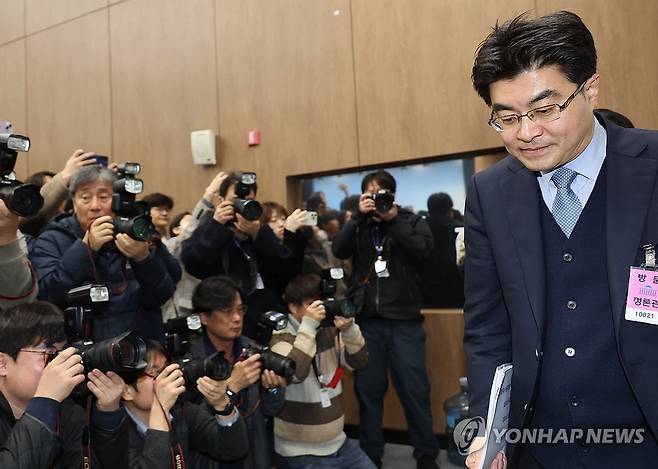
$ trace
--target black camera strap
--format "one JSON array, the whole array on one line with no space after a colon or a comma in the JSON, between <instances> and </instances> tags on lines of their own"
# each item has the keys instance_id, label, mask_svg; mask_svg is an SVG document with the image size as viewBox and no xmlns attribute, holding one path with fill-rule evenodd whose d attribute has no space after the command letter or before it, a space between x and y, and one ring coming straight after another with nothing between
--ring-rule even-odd
<instances>
[{"instance_id":1,"label":"black camera strap","mask_svg":"<svg viewBox=\"0 0 658 469\"><path fill-rule=\"evenodd\" d=\"M338 330L336 327L336 336L335 338L334 351L337 343L337 355L336 360L337 366L334 375L331 380L329 385L322 382L320 378L323 375L318 371L322 369L321 364L321 353L316 352L311 363L315 376L321 388L329 388L327 387L336 388L337 382L332 387L330 384L336 382L335 377L339 374L341 378L343 373L342 369L343 369L341 362L341 352L340 335ZM316 346L317 349L317 343Z\"/></svg>"}]
</instances>

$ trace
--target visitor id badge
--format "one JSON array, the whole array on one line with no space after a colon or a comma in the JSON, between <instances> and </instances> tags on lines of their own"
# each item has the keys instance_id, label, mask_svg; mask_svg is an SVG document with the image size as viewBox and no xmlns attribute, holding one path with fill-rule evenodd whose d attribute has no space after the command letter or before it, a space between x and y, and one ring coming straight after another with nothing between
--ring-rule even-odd
<instances>
[{"instance_id":1,"label":"visitor id badge","mask_svg":"<svg viewBox=\"0 0 658 469\"><path fill-rule=\"evenodd\" d=\"M320 392L320 396L321 404L323 408L328 408L331 406L331 402L328 389L321 389Z\"/></svg>"},{"instance_id":2,"label":"visitor id badge","mask_svg":"<svg viewBox=\"0 0 658 469\"><path fill-rule=\"evenodd\" d=\"M375 272L378 278L382 278L389 277L390 275L387 269L387 261L381 258L378 258L375 262L374 266Z\"/></svg>"},{"instance_id":3,"label":"visitor id badge","mask_svg":"<svg viewBox=\"0 0 658 469\"><path fill-rule=\"evenodd\" d=\"M645 323L649 324L658 325L658 272L637 267L631 267L628 289L628 294L625 315L626 320Z\"/></svg>"},{"instance_id":4,"label":"visitor id badge","mask_svg":"<svg viewBox=\"0 0 658 469\"><path fill-rule=\"evenodd\" d=\"M256 276L256 283L255 288L258 290L263 290L265 287L261 276L260 273L257 273Z\"/></svg>"}]
</instances>

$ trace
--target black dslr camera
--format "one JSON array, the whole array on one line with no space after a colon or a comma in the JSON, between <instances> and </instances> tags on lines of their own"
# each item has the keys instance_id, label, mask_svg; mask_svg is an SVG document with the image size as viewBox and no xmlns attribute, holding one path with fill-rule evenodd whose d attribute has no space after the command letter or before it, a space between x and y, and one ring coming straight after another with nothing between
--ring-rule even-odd
<instances>
[{"instance_id":1,"label":"black dslr camera","mask_svg":"<svg viewBox=\"0 0 658 469\"><path fill-rule=\"evenodd\" d=\"M246 219L250 221L258 220L261 216L263 211L261 204L255 200L245 199L251 192L256 182L256 173L250 172L239 173L240 180L235 184L235 193L238 198L234 200L233 205L235 212L241 214Z\"/></svg>"},{"instance_id":2,"label":"black dslr camera","mask_svg":"<svg viewBox=\"0 0 658 469\"><path fill-rule=\"evenodd\" d=\"M19 216L26 217L34 215L42 208L44 201L40 193L40 188L33 184L24 184L12 177L17 157L17 151L28 152L30 147L30 141L28 137L14 134L4 133L0 133L0 200L2 200L10 211Z\"/></svg>"},{"instance_id":3,"label":"black dslr camera","mask_svg":"<svg viewBox=\"0 0 658 469\"><path fill-rule=\"evenodd\" d=\"M251 342L243 351L242 358L247 358L255 354L260 354L262 367L263 370L270 370L282 377L289 379L293 376L296 370L296 365L293 360L270 350L269 345L273 330L282 330L287 326L288 320L287 315L274 311L270 311L263 314L257 325L257 329L255 335L255 342Z\"/></svg>"},{"instance_id":4,"label":"black dslr camera","mask_svg":"<svg viewBox=\"0 0 658 469\"><path fill-rule=\"evenodd\" d=\"M69 290L67 297L67 302L70 306L65 311L66 331L72 346L78 349L81 356L86 374L96 368L103 372L112 371L120 375L129 374L146 369L146 345L143 340L132 331L125 332L116 337L96 343L91 339L92 333L93 317L105 310L109 301L109 292L106 286L90 284Z\"/></svg>"},{"instance_id":5,"label":"black dslr camera","mask_svg":"<svg viewBox=\"0 0 658 469\"><path fill-rule=\"evenodd\" d=\"M190 349L191 338L200 334L202 326L199 314L193 314L188 316L169 319L165 325L165 348L172 358L174 362L179 364L185 380L186 386L191 387L196 386L196 381L201 377L206 376L219 381L227 379L231 374L232 366L225 357L223 352L217 352L205 358L191 359L184 356Z\"/></svg>"},{"instance_id":6,"label":"black dslr camera","mask_svg":"<svg viewBox=\"0 0 658 469\"><path fill-rule=\"evenodd\" d=\"M150 213L150 209L147 204L141 201L137 202L135 199L137 194L143 192L143 181L134 177L142 170L138 163L127 162L118 164L116 171L118 178L114 184L113 189L112 210L116 215L113 220L115 236L120 233L124 233L128 235L132 238L139 241L148 241L156 231L151 219Z\"/></svg>"},{"instance_id":7,"label":"black dslr camera","mask_svg":"<svg viewBox=\"0 0 658 469\"><path fill-rule=\"evenodd\" d=\"M375 193L370 195L370 198L375 202L375 208L376 212L380 214L384 214L390 211L393 206L395 198L393 193L388 190L384 189L380 189Z\"/></svg>"},{"instance_id":8,"label":"black dslr camera","mask_svg":"<svg viewBox=\"0 0 658 469\"><path fill-rule=\"evenodd\" d=\"M323 270L321 274L320 294L326 311L326 318L322 321L321 326L329 326L333 325L333 320L335 316L341 316L347 318L354 318L356 315L356 305L348 299L339 299L335 298L338 281L343 278L344 273L342 268L332 268Z\"/></svg>"}]
</instances>

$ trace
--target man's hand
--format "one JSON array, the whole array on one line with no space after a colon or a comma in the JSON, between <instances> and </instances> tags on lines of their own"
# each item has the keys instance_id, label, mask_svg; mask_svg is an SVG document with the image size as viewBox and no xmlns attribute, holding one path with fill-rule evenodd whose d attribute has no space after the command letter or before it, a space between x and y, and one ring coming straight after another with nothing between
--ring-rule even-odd
<instances>
[{"instance_id":1,"label":"man's hand","mask_svg":"<svg viewBox=\"0 0 658 469\"><path fill-rule=\"evenodd\" d=\"M253 384L257 382L261 373L261 358L260 354L255 354L246 359L235 363L234 363L231 375L227 381L227 385L232 391L237 393Z\"/></svg>"},{"instance_id":2,"label":"man's hand","mask_svg":"<svg viewBox=\"0 0 658 469\"><path fill-rule=\"evenodd\" d=\"M354 322L354 318L347 318L340 316L335 316L334 320L334 324L337 329L341 332L344 332L352 326Z\"/></svg>"},{"instance_id":3,"label":"man's hand","mask_svg":"<svg viewBox=\"0 0 658 469\"><path fill-rule=\"evenodd\" d=\"M81 361L81 357L76 349L72 347L68 347L54 358L43 370L34 397L43 397L52 399L61 402L68 397L75 387L84 381L85 377L83 373L84 369Z\"/></svg>"},{"instance_id":4,"label":"man's hand","mask_svg":"<svg viewBox=\"0 0 658 469\"><path fill-rule=\"evenodd\" d=\"M235 228L239 231L247 235L253 239L255 239L259 230L261 225L259 220L251 221L248 220L238 213L236 213L236 219Z\"/></svg>"},{"instance_id":5,"label":"man's hand","mask_svg":"<svg viewBox=\"0 0 658 469\"><path fill-rule=\"evenodd\" d=\"M135 240L125 233L121 233L116 236L115 243L118 250L126 257L139 262L145 260L149 255L149 241L139 241Z\"/></svg>"},{"instance_id":6,"label":"man's hand","mask_svg":"<svg viewBox=\"0 0 658 469\"><path fill-rule=\"evenodd\" d=\"M263 388L268 389L279 387L283 387L287 386L287 382L285 378L278 375L272 370L264 370L261 376L261 384Z\"/></svg>"},{"instance_id":7,"label":"man's hand","mask_svg":"<svg viewBox=\"0 0 658 469\"><path fill-rule=\"evenodd\" d=\"M213 217L218 223L225 225L231 221L235 219L235 213L232 201L227 200L223 200L216 206Z\"/></svg>"},{"instance_id":8,"label":"man's hand","mask_svg":"<svg viewBox=\"0 0 658 469\"><path fill-rule=\"evenodd\" d=\"M291 232L295 233L300 227L305 225L308 217L308 213L306 210L296 209L287 217L285 223L285 229Z\"/></svg>"},{"instance_id":9,"label":"man's hand","mask_svg":"<svg viewBox=\"0 0 658 469\"><path fill-rule=\"evenodd\" d=\"M204 197L208 202L213 204L219 196L219 189L223 181L228 177L229 173L223 172L225 171L220 171L213 179L206 189L205 188Z\"/></svg>"},{"instance_id":10,"label":"man's hand","mask_svg":"<svg viewBox=\"0 0 658 469\"><path fill-rule=\"evenodd\" d=\"M200 393L204 396L206 400L215 410L222 411L224 410L229 402L228 397L226 394L226 381L220 381L214 380L208 377L202 377L197 380L197 387Z\"/></svg>"},{"instance_id":11,"label":"man's hand","mask_svg":"<svg viewBox=\"0 0 658 469\"><path fill-rule=\"evenodd\" d=\"M97 218L92 222L84 236L83 241L86 244L94 251L99 251L105 244L113 239L114 235L114 226L112 222L112 217L108 215Z\"/></svg>"},{"instance_id":12,"label":"man's hand","mask_svg":"<svg viewBox=\"0 0 658 469\"><path fill-rule=\"evenodd\" d=\"M366 215L370 213L375 211L375 204L371 197L372 194L368 193L364 193L360 195L359 204L359 210L361 213Z\"/></svg>"},{"instance_id":13,"label":"man's hand","mask_svg":"<svg viewBox=\"0 0 658 469\"><path fill-rule=\"evenodd\" d=\"M0 200L0 246L9 244L17 239L17 233L19 222L19 217L11 212L5 205L4 201Z\"/></svg>"},{"instance_id":14,"label":"man's hand","mask_svg":"<svg viewBox=\"0 0 658 469\"><path fill-rule=\"evenodd\" d=\"M96 164L96 159L92 157L96 154L92 152L86 152L81 149L77 149L69 158L66 163L65 166L60 173L64 184L68 187L71 177L81 168L85 166Z\"/></svg>"},{"instance_id":15,"label":"man's hand","mask_svg":"<svg viewBox=\"0 0 658 469\"><path fill-rule=\"evenodd\" d=\"M155 380L154 387L155 397L152 408L152 413L155 407L155 412L163 412L158 407L157 401L159 401L166 413L170 412L179 396L185 392L184 379L183 374L178 364L170 364L161 372Z\"/></svg>"},{"instance_id":16,"label":"man's hand","mask_svg":"<svg viewBox=\"0 0 658 469\"><path fill-rule=\"evenodd\" d=\"M481 463L481 459L485 457L485 454L483 449L486 437L480 436L473 439L469 449L469 454L466 460L466 465L468 469L476 469L480 467ZM495 459L492 462L488 469L506 469L507 463L506 457L504 451L502 451L497 454Z\"/></svg>"},{"instance_id":17,"label":"man's hand","mask_svg":"<svg viewBox=\"0 0 658 469\"><path fill-rule=\"evenodd\" d=\"M117 374L111 371L106 374L97 369L95 369L87 375L89 381L87 384L88 389L93 393L97 400L95 405L99 411L106 412L112 412L118 410L120 406L121 395L124 389L125 384L122 378Z\"/></svg>"},{"instance_id":18,"label":"man's hand","mask_svg":"<svg viewBox=\"0 0 658 469\"><path fill-rule=\"evenodd\" d=\"M306 309L304 315L309 317L319 322L326 318L326 312L324 304L321 300L316 300L309 305Z\"/></svg>"},{"instance_id":19,"label":"man's hand","mask_svg":"<svg viewBox=\"0 0 658 469\"><path fill-rule=\"evenodd\" d=\"M390 210L387 212L382 214L378 212L375 214L374 218L383 221L390 221L397 217L398 215L398 206L394 203Z\"/></svg>"}]
</instances>

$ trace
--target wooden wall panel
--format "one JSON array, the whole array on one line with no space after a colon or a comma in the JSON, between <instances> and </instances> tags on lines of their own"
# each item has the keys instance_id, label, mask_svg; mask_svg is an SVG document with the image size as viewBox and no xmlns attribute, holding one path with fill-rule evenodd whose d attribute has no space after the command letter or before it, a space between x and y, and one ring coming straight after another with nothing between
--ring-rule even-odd
<instances>
[{"instance_id":1,"label":"wooden wall panel","mask_svg":"<svg viewBox=\"0 0 658 469\"><path fill-rule=\"evenodd\" d=\"M466 375L466 358L463 348L463 331L464 327L463 314L462 310L423 310L425 318L424 327L427 334L426 351L428 376L431 384L431 398L434 433L445 433L445 415L443 409L443 402L449 397L458 393L460 389L458 381L459 377ZM406 420L398 396L394 389L392 381L389 376L389 389L385 397L383 427L387 429L400 430L407 430ZM346 423L358 426L359 420L359 407L353 388L353 374L347 373L343 382Z\"/></svg>"},{"instance_id":2,"label":"wooden wall panel","mask_svg":"<svg viewBox=\"0 0 658 469\"><path fill-rule=\"evenodd\" d=\"M103 7L107 5L107 0L26 0L26 22L27 34L47 28L69 20Z\"/></svg>"},{"instance_id":3,"label":"wooden wall panel","mask_svg":"<svg viewBox=\"0 0 658 469\"><path fill-rule=\"evenodd\" d=\"M353 72L350 33L350 12L348 0L281 0L269 2L254 0L216 0L220 120L222 143L222 165L232 168L253 169L259 173L259 199L286 202L285 175L357 166L357 154ZM247 132L254 128L261 130L262 142L259 147L247 148Z\"/></svg>"},{"instance_id":4,"label":"wooden wall panel","mask_svg":"<svg viewBox=\"0 0 658 469\"><path fill-rule=\"evenodd\" d=\"M19 38L25 35L25 0L3 0L2 5L1 3L2 9L0 16L0 44L3 44L15 39Z\"/></svg>"},{"instance_id":5,"label":"wooden wall panel","mask_svg":"<svg viewBox=\"0 0 658 469\"><path fill-rule=\"evenodd\" d=\"M57 171L77 147L107 155L111 150L109 60L108 25L107 9L27 37L27 96L28 128L33 145L30 151L30 172L47 169Z\"/></svg>"},{"instance_id":6,"label":"wooden wall panel","mask_svg":"<svg viewBox=\"0 0 658 469\"><path fill-rule=\"evenodd\" d=\"M629 117L637 127L658 129L658 87L655 80L658 75L658 60L655 37L658 20L658 2L638 0L612 0L601 2L594 0L537 0L537 14L546 14L550 12L565 9L578 14L592 33L596 44L599 61L598 70L601 75L599 106L615 110Z\"/></svg>"},{"instance_id":7,"label":"wooden wall panel","mask_svg":"<svg viewBox=\"0 0 658 469\"><path fill-rule=\"evenodd\" d=\"M0 62L2 66L0 70L0 91L0 120L6 120L11 122L13 126L13 132L21 134L27 134L26 105L25 47L25 39L0 47ZM24 178L28 173L28 161L32 155L21 153L18 158L15 169L19 178Z\"/></svg>"},{"instance_id":8,"label":"wooden wall panel","mask_svg":"<svg viewBox=\"0 0 658 469\"><path fill-rule=\"evenodd\" d=\"M190 130L206 129L218 130L213 4L211 0L195 1L192 9L188 3L175 0L126 1L110 8L112 52L112 80L114 161L139 161L142 165L142 177L145 182L145 193L160 191L174 196L177 205L173 211L191 210L216 170L192 165L190 145Z\"/></svg>"},{"instance_id":9,"label":"wooden wall panel","mask_svg":"<svg viewBox=\"0 0 658 469\"><path fill-rule=\"evenodd\" d=\"M534 0L497 0L485 3L481 1L417 0L412 2L400 0L360 0L352 2L354 30L354 45L360 160L361 164L372 164L493 147L499 144L499 140L486 126L488 111L471 86L470 76L475 49L498 18L506 18L534 7Z\"/></svg>"}]
</instances>

